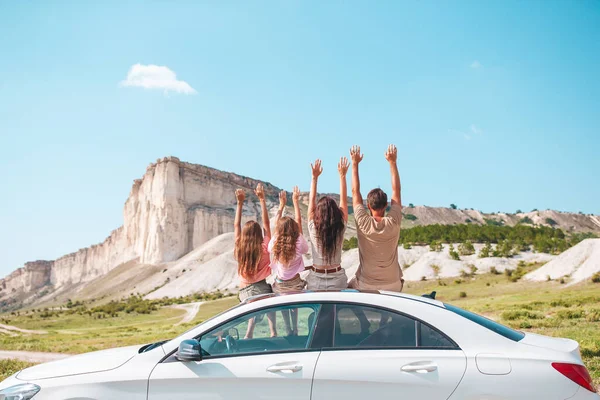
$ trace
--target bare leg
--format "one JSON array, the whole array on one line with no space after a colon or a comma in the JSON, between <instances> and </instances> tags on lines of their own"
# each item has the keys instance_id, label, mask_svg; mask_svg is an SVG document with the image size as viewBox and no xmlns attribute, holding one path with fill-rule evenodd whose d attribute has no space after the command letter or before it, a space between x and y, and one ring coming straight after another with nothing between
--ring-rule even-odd
<instances>
[{"instance_id":1,"label":"bare leg","mask_svg":"<svg viewBox=\"0 0 600 400\"><path fill-rule=\"evenodd\" d=\"M296 337L298 334L298 309L296 308L292 309L290 309L290 311L293 329L292 327L292 332Z\"/></svg>"},{"instance_id":2,"label":"bare leg","mask_svg":"<svg viewBox=\"0 0 600 400\"><path fill-rule=\"evenodd\" d=\"M252 339L255 326L256 319L253 317L248 321L248 325L246 334L244 338L245 339Z\"/></svg>"},{"instance_id":3,"label":"bare leg","mask_svg":"<svg viewBox=\"0 0 600 400\"><path fill-rule=\"evenodd\" d=\"M267 315L270 331L270 336L273 337L277 337L276 318L276 314L275 312L271 312L267 314Z\"/></svg>"},{"instance_id":4,"label":"bare leg","mask_svg":"<svg viewBox=\"0 0 600 400\"><path fill-rule=\"evenodd\" d=\"M284 322L287 334L287 336L290 336L292 334L292 330L290 322L290 310L281 310L282 315Z\"/></svg>"}]
</instances>

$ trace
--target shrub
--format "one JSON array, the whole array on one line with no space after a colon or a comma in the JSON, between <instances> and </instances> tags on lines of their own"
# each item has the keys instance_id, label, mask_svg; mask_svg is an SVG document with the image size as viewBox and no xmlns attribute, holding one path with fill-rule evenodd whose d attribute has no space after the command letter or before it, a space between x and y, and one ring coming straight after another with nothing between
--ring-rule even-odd
<instances>
[{"instance_id":1,"label":"shrub","mask_svg":"<svg viewBox=\"0 0 600 400\"><path fill-rule=\"evenodd\" d=\"M530 217L526 216L526 217L520 219L519 222L521 224L528 224L533 225L534 223L532 219Z\"/></svg>"},{"instance_id":2,"label":"shrub","mask_svg":"<svg viewBox=\"0 0 600 400\"><path fill-rule=\"evenodd\" d=\"M499 227L504 225L504 220L500 219L501 220L488 219L484 218L485 223L490 226L497 226Z\"/></svg>"},{"instance_id":3,"label":"shrub","mask_svg":"<svg viewBox=\"0 0 600 400\"><path fill-rule=\"evenodd\" d=\"M449 249L449 255L451 259L456 260L460 260L460 258L459 254L454 248L453 244L451 243L450 242Z\"/></svg>"},{"instance_id":4,"label":"shrub","mask_svg":"<svg viewBox=\"0 0 600 400\"><path fill-rule=\"evenodd\" d=\"M528 329L532 328L532 324L528 321L523 321L519 323L519 328L524 329Z\"/></svg>"},{"instance_id":5,"label":"shrub","mask_svg":"<svg viewBox=\"0 0 600 400\"><path fill-rule=\"evenodd\" d=\"M565 284L566 282L564 278L560 278L559 283L561 284Z\"/></svg>"},{"instance_id":6,"label":"shrub","mask_svg":"<svg viewBox=\"0 0 600 400\"><path fill-rule=\"evenodd\" d=\"M430 251L440 252L443 250L443 246L441 242L439 241L432 241L430 244Z\"/></svg>"},{"instance_id":7,"label":"shrub","mask_svg":"<svg viewBox=\"0 0 600 400\"><path fill-rule=\"evenodd\" d=\"M466 218L468 219L465 219L465 223L469 224L473 222L472 221L470 218Z\"/></svg>"},{"instance_id":8,"label":"shrub","mask_svg":"<svg viewBox=\"0 0 600 400\"><path fill-rule=\"evenodd\" d=\"M404 218L410 221L414 221L418 219L417 218L415 215L411 214L407 214L403 217L406 217Z\"/></svg>"},{"instance_id":9,"label":"shrub","mask_svg":"<svg viewBox=\"0 0 600 400\"><path fill-rule=\"evenodd\" d=\"M475 249L471 241L467 240L459 245L458 250L460 255L465 256L471 255L475 253Z\"/></svg>"},{"instance_id":10,"label":"shrub","mask_svg":"<svg viewBox=\"0 0 600 400\"><path fill-rule=\"evenodd\" d=\"M426 276L422 276L421 279L421 281L426 281L427 280Z\"/></svg>"},{"instance_id":11,"label":"shrub","mask_svg":"<svg viewBox=\"0 0 600 400\"><path fill-rule=\"evenodd\" d=\"M343 250L348 250L356 248L358 248L358 242L356 237L352 237L349 239L344 239L343 244Z\"/></svg>"},{"instance_id":12,"label":"shrub","mask_svg":"<svg viewBox=\"0 0 600 400\"><path fill-rule=\"evenodd\" d=\"M437 277L439 275L440 271L440 266L435 264L433 264L430 266L433 271L435 277Z\"/></svg>"},{"instance_id":13,"label":"shrub","mask_svg":"<svg viewBox=\"0 0 600 400\"><path fill-rule=\"evenodd\" d=\"M488 241L481 250L478 257L481 258L489 258L492 251L492 247L490 243Z\"/></svg>"},{"instance_id":14,"label":"shrub","mask_svg":"<svg viewBox=\"0 0 600 400\"><path fill-rule=\"evenodd\" d=\"M494 266L493 265L490 269L490 273L494 275L498 275L502 273L501 272L497 270L498 269Z\"/></svg>"},{"instance_id":15,"label":"shrub","mask_svg":"<svg viewBox=\"0 0 600 400\"><path fill-rule=\"evenodd\" d=\"M595 272L597 273L593 274L592 279L591 277L592 282L596 283L600 283L600 272Z\"/></svg>"},{"instance_id":16,"label":"shrub","mask_svg":"<svg viewBox=\"0 0 600 400\"><path fill-rule=\"evenodd\" d=\"M403 247L405 249L411 249L412 247L411 243L407 243L409 242L405 243L404 242Z\"/></svg>"},{"instance_id":17,"label":"shrub","mask_svg":"<svg viewBox=\"0 0 600 400\"><path fill-rule=\"evenodd\" d=\"M520 310L509 310L502 312L501 317L504 320L510 321L518 319L542 319L545 317L540 313L539 313L528 310L518 309Z\"/></svg>"},{"instance_id":18,"label":"shrub","mask_svg":"<svg viewBox=\"0 0 600 400\"><path fill-rule=\"evenodd\" d=\"M413 203L409 203L409 208L414 208L415 207Z\"/></svg>"},{"instance_id":19,"label":"shrub","mask_svg":"<svg viewBox=\"0 0 600 400\"><path fill-rule=\"evenodd\" d=\"M522 210L521 209L517 209L516 212L516 214L518 214L522 213Z\"/></svg>"},{"instance_id":20,"label":"shrub","mask_svg":"<svg viewBox=\"0 0 600 400\"><path fill-rule=\"evenodd\" d=\"M456 210L457 208L458 207L454 204L451 204L450 207L451 209Z\"/></svg>"},{"instance_id":21,"label":"shrub","mask_svg":"<svg viewBox=\"0 0 600 400\"><path fill-rule=\"evenodd\" d=\"M458 279L453 282L456 284L461 284L463 281L460 279Z\"/></svg>"},{"instance_id":22,"label":"shrub","mask_svg":"<svg viewBox=\"0 0 600 400\"><path fill-rule=\"evenodd\" d=\"M564 309L556 312L556 318L561 319L578 319L583 317L584 315L583 310Z\"/></svg>"},{"instance_id":23,"label":"shrub","mask_svg":"<svg viewBox=\"0 0 600 400\"><path fill-rule=\"evenodd\" d=\"M459 297L461 298L465 298L467 297L467 293L462 291L459 293Z\"/></svg>"},{"instance_id":24,"label":"shrub","mask_svg":"<svg viewBox=\"0 0 600 400\"><path fill-rule=\"evenodd\" d=\"M556 226L557 224L558 223L554 220L550 218L546 218L544 222L552 227Z\"/></svg>"},{"instance_id":25,"label":"shrub","mask_svg":"<svg viewBox=\"0 0 600 400\"><path fill-rule=\"evenodd\" d=\"M592 309L588 311L586 315L586 321L591 322L600 322L600 310L598 309Z\"/></svg>"}]
</instances>

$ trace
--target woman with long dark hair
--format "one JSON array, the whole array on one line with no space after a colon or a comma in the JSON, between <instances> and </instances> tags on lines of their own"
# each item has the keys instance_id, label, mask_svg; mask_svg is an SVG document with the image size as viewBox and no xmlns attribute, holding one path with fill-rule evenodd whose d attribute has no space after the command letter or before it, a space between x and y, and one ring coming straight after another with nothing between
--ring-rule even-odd
<instances>
[{"instance_id":1,"label":"woman with long dark hair","mask_svg":"<svg viewBox=\"0 0 600 400\"><path fill-rule=\"evenodd\" d=\"M347 288L348 280L345 270L341 267L341 257L344 235L348 219L347 189L346 176L349 166L347 158L343 156L338 164L338 170L340 178L340 202L339 206L333 198L325 196L316 201L318 177L322 172L321 160L317 160L311 165L312 171L312 181L310 191L308 211L308 228L312 251L313 265L306 279L308 290L339 290Z\"/></svg>"}]
</instances>

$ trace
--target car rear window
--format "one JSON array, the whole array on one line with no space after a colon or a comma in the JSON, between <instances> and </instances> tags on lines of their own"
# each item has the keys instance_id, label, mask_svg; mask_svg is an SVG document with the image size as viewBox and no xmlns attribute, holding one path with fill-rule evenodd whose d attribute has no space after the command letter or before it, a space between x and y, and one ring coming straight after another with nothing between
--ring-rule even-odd
<instances>
[{"instance_id":1,"label":"car rear window","mask_svg":"<svg viewBox=\"0 0 600 400\"><path fill-rule=\"evenodd\" d=\"M444 304L445 308L459 315L502 336L513 341L517 342L523 339L525 336L524 332L517 331L479 315L449 304Z\"/></svg>"}]
</instances>

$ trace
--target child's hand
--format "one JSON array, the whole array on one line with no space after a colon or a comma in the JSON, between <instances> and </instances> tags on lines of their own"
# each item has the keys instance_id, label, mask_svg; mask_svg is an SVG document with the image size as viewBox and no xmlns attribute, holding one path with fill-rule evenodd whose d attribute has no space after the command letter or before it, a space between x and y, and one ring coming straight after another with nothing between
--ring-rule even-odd
<instances>
[{"instance_id":1,"label":"child's hand","mask_svg":"<svg viewBox=\"0 0 600 400\"><path fill-rule=\"evenodd\" d=\"M259 200L264 200L265 198L264 188L262 184L263 183L258 183L258 184L255 190L255 193Z\"/></svg>"},{"instance_id":2,"label":"child's hand","mask_svg":"<svg viewBox=\"0 0 600 400\"><path fill-rule=\"evenodd\" d=\"M287 194L285 190L283 190L279 193L280 207L280 208L284 208L287 202Z\"/></svg>"},{"instance_id":3,"label":"child's hand","mask_svg":"<svg viewBox=\"0 0 600 400\"><path fill-rule=\"evenodd\" d=\"M319 177L323 170L320 159L316 159L313 165L311 162L312 175L314 179Z\"/></svg>"},{"instance_id":4,"label":"child's hand","mask_svg":"<svg viewBox=\"0 0 600 400\"><path fill-rule=\"evenodd\" d=\"M385 157L387 161L391 163L395 163L397 160L397 149L395 145L391 144L388 147L388 148L385 153Z\"/></svg>"},{"instance_id":5,"label":"child's hand","mask_svg":"<svg viewBox=\"0 0 600 400\"><path fill-rule=\"evenodd\" d=\"M350 153L351 159L353 164L358 165L362 160L364 155L360 153L360 146L355 145L350 149Z\"/></svg>"},{"instance_id":6,"label":"child's hand","mask_svg":"<svg viewBox=\"0 0 600 400\"><path fill-rule=\"evenodd\" d=\"M245 192L241 189L236 189L235 191L235 195L238 203L243 203L245 199Z\"/></svg>"},{"instance_id":7,"label":"child's hand","mask_svg":"<svg viewBox=\"0 0 600 400\"><path fill-rule=\"evenodd\" d=\"M349 168L349 166L348 159L345 157L341 157L340 161L338 164L338 171L341 177L346 175Z\"/></svg>"},{"instance_id":8,"label":"child's hand","mask_svg":"<svg viewBox=\"0 0 600 400\"><path fill-rule=\"evenodd\" d=\"M294 203L298 203L300 195L300 192L298 186L295 186L293 190L293 194L292 199Z\"/></svg>"}]
</instances>

